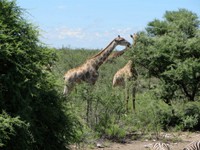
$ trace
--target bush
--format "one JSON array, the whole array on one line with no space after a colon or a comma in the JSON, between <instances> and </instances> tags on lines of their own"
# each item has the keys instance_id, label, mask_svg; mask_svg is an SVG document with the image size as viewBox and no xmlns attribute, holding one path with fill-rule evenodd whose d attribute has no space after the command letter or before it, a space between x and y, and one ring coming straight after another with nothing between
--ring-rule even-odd
<instances>
[{"instance_id":1,"label":"bush","mask_svg":"<svg viewBox=\"0 0 200 150\"><path fill-rule=\"evenodd\" d=\"M200 102L196 101L198 102L189 102L179 106L178 108L177 106L178 111L177 109L177 115L180 119L178 120L180 120L179 124L182 128L184 130L200 130Z\"/></svg>"},{"instance_id":2,"label":"bush","mask_svg":"<svg viewBox=\"0 0 200 150\"><path fill-rule=\"evenodd\" d=\"M23 10L17 6L15 1L5 0L1 0L0 3L0 82L0 110L1 112L5 111L8 115L2 114L3 117L0 123L2 135L1 142L4 150L8 150L13 149L17 150L28 149L67 149L67 146L75 139L76 129L76 122L73 116L67 112L68 108L63 106L63 98L57 90L56 80L51 72L45 69L47 65L55 59L51 56L56 52L52 49L50 49L40 43L39 38L39 33L36 27L26 21L23 17ZM29 138L31 134L31 139Z\"/></svg>"},{"instance_id":3,"label":"bush","mask_svg":"<svg viewBox=\"0 0 200 150\"><path fill-rule=\"evenodd\" d=\"M17 146L20 147L22 148L20 149L30 149L30 148L27 143L29 143L33 142L32 136L29 131L28 129L29 125L23 121L18 117L13 118L8 115L4 110L1 115L0 113L0 150L1 148L5 149L7 145L12 144L14 143L11 143L15 141L13 140L17 140L15 139L20 137L18 136L21 136L16 134L20 132L16 132L20 130L23 132L26 132L26 134L21 135L25 139L22 141L18 141ZM13 148L14 149L17 147ZM11 145L13 146L15 145Z\"/></svg>"},{"instance_id":4,"label":"bush","mask_svg":"<svg viewBox=\"0 0 200 150\"><path fill-rule=\"evenodd\" d=\"M126 136L126 132L124 128L119 126L120 125L115 124L111 124L113 125L109 125L111 126L105 130L105 135L108 136L109 139L115 140L119 140L125 137Z\"/></svg>"}]
</instances>

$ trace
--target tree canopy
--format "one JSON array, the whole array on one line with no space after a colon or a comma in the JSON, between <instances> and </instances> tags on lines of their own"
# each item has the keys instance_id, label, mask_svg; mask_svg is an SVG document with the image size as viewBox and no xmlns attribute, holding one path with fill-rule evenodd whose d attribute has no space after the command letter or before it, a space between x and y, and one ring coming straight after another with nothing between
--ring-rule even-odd
<instances>
[{"instance_id":1,"label":"tree canopy","mask_svg":"<svg viewBox=\"0 0 200 150\"><path fill-rule=\"evenodd\" d=\"M191 101L195 101L199 95L200 87L200 32L199 28L200 22L197 15L185 9L180 9L177 11L167 11L164 15L164 19L162 20L155 19L154 21L148 23L147 27L145 32L140 32L139 35L136 47L132 51L132 55L134 55L136 62L144 67L148 70L149 75L158 78L162 83L162 99L163 97L168 104L174 97L186 97L187 100Z\"/></svg>"}]
</instances>

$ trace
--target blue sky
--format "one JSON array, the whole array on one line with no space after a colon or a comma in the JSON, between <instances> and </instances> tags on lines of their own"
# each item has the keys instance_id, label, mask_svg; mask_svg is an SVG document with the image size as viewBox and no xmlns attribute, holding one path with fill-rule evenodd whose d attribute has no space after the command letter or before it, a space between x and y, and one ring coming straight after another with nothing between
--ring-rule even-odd
<instances>
[{"instance_id":1,"label":"blue sky","mask_svg":"<svg viewBox=\"0 0 200 150\"><path fill-rule=\"evenodd\" d=\"M158 19L162 20L163 16L166 11L176 11L180 8L184 8L189 10L195 13L200 17L200 0L17 0L17 5L24 9L28 12L25 16L28 20L34 24L39 27L41 35L41 41L45 43L51 47L61 48L62 46L66 47L75 48L79 48L100 49L106 47L118 34L125 38L129 41L132 42L131 38L128 35L144 30L148 22Z\"/></svg>"}]
</instances>

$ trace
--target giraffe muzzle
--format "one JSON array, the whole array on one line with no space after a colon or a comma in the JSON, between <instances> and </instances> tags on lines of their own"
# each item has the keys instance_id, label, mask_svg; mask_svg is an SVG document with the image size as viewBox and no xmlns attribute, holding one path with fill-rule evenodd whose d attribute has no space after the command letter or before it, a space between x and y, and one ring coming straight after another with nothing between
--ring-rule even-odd
<instances>
[{"instance_id":1,"label":"giraffe muzzle","mask_svg":"<svg viewBox=\"0 0 200 150\"><path fill-rule=\"evenodd\" d=\"M130 48L131 46L130 42L129 44L128 42L127 47Z\"/></svg>"}]
</instances>

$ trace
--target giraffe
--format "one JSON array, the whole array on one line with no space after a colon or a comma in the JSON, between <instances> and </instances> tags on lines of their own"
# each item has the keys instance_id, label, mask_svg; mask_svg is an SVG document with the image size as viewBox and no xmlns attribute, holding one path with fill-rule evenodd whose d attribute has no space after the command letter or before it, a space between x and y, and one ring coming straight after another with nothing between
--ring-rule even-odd
<instances>
[{"instance_id":1,"label":"giraffe","mask_svg":"<svg viewBox=\"0 0 200 150\"><path fill-rule=\"evenodd\" d=\"M135 66L132 60L129 60L127 64L122 68L118 70L115 74L113 78L113 87L119 86L124 88L125 92L126 108L127 112L128 110L129 93L130 91L132 95L133 109L135 112L135 95L136 85L136 81L138 77L138 74L136 68L135 70Z\"/></svg>"},{"instance_id":2,"label":"giraffe","mask_svg":"<svg viewBox=\"0 0 200 150\"><path fill-rule=\"evenodd\" d=\"M133 111L135 111L135 101L136 85L136 81L138 77L138 74L136 68L135 70L135 65L133 60L129 60L127 64L122 68L118 70L115 74L113 78L113 87L120 86L124 88L125 90L126 109L128 111L129 92L131 92L132 96L132 99ZM137 36L136 34L132 34L134 35L130 35L132 39L133 37L134 44L132 46L133 48L136 44L136 40Z\"/></svg>"},{"instance_id":3,"label":"giraffe","mask_svg":"<svg viewBox=\"0 0 200 150\"><path fill-rule=\"evenodd\" d=\"M108 57L115 47L119 45L123 46L130 47L130 43L126 40L118 35L118 37L113 40L107 47L92 57L87 60L81 65L75 68L71 69L64 74L64 81L65 83L64 90L63 94L68 94L73 88L76 83L80 83L83 81L88 83L92 85L94 85L98 78L98 69Z\"/></svg>"}]
</instances>

